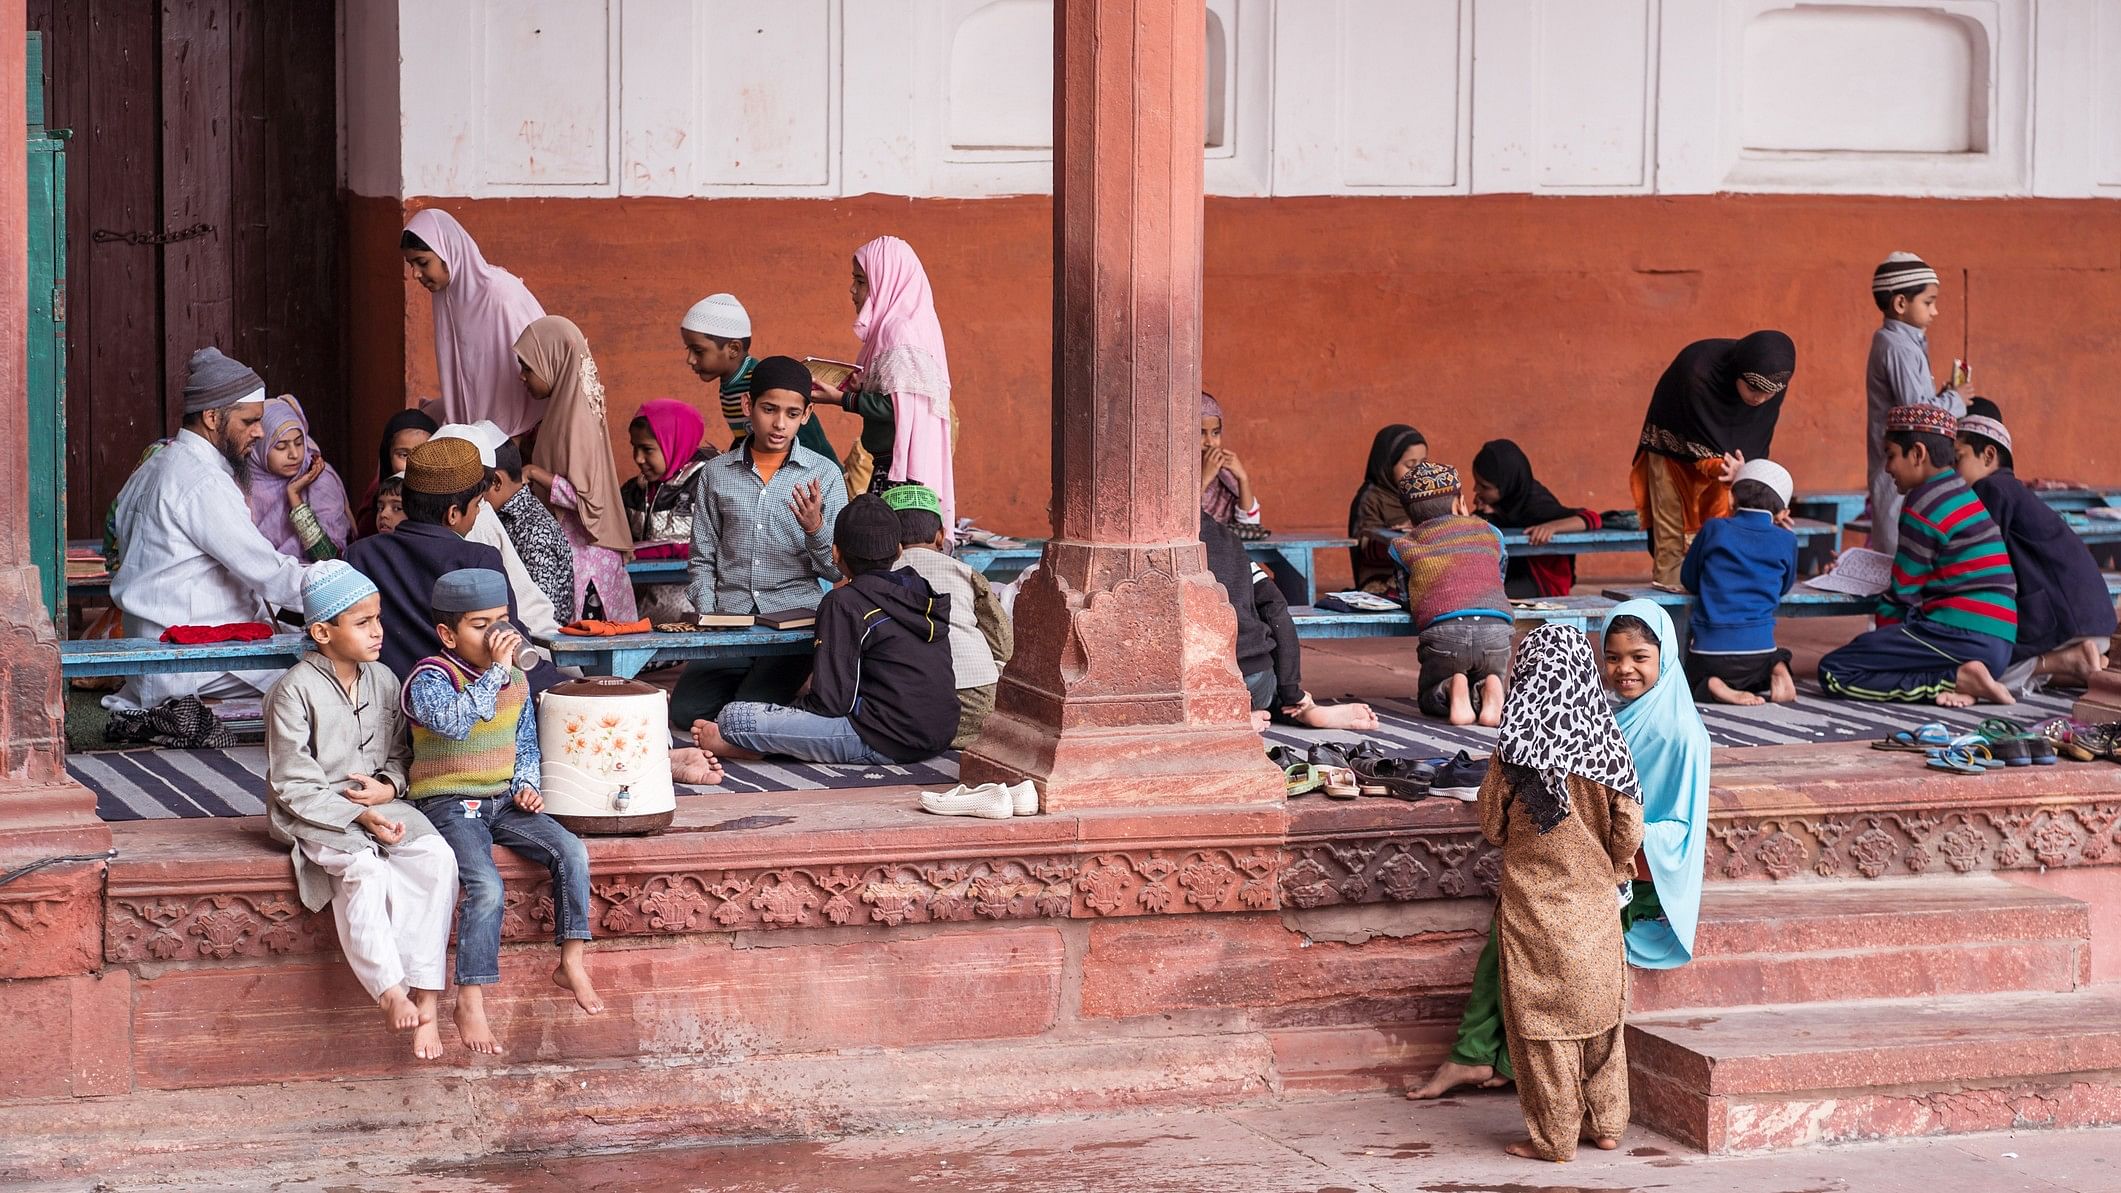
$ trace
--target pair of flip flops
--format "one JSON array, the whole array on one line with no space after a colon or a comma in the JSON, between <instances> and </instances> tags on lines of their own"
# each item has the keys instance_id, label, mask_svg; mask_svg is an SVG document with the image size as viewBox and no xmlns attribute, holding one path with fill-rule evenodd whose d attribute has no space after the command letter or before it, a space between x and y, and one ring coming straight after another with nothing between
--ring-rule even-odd
<instances>
[{"instance_id":1,"label":"pair of flip flops","mask_svg":"<svg viewBox=\"0 0 2121 1193\"><path fill-rule=\"evenodd\" d=\"M1353 770L1347 767L1321 764L1306 760L1290 747L1277 745L1267 748L1268 758L1283 771L1286 797L1293 798L1321 792L1331 799L1352 800L1361 794L1360 784Z\"/></svg>"},{"instance_id":2,"label":"pair of flip flops","mask_svg":"<svg viewBox=\"0 0 2121 1193\"><path fill-rule=\"evenodd\" d=\"M1926 764L1929 768L1961 775L1980 775L2007 765L2003 760L1996 757L1990 746L1973 735L1966 735L1966 739L1927 752Z\"/></svg>"},{"instance_id":3,"label":"pair of flip flops","mask_svg":"<svg viewBox=\"0 0 2121 1193\"><path fill-rule=\"evenodd\" d=\"M2055 765L2060 760L2057 744L2043 734L2035 732L2008 718L1992 717L1982 721L1975 733L1988 742L1995 756L2011 767Z\"/></svg>"},{"instance_id":4,"label":"pair of flip flops","mask_svg":"<svg viewBox=\"0 0 2121 1193\"><path fill-rule=\"evenodd\" d=\"M1359 780L1362 794L1413 802L1427 798L1436 772L1435 767L1423 761L1385 755L1374 743L1364 742L1353 744L1327 742L1311 746L1310 755L1313 762L1349 768Z\"/></svg>"},{"instance_id":5,"label":"pair of flip flops","mask_svg":"<svg viewBox=\"0 0 2121 1193\"><path fill-rule=\"evenodd\" d=\"M2069 717L2055 717L2034 727L2034 731L2051 743L2059 754L2072 760L2088 762L2103 758L2121 762L2117 749L2121 749L2121 723L2089 725Z\"/></svg>"},{"instance_id":6,"label":"pair of flip flops","mask_svg":"<svg viewBox=\"0 0 2121 1193\"><path fill-rule=\"evenodd\" d=\"M1943 722L1930 722L1913 729L1896 730L1887 737L1871 743L1871 748L1882 751L1926 753L1951 747L1959 735Z\"/></svg>"}]
</instances>

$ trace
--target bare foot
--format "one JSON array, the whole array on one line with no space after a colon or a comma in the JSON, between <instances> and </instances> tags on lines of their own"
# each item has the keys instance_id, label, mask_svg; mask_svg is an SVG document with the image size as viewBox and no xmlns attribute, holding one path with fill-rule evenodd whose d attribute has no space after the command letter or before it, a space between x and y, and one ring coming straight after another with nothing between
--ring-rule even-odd
<instances>
[{"instance_id":1,"label":"bare foot","mask_svg":"<svg viewBox=\"0 0 2121 1193\"><path fill-rule=\"evenodd\" d=\"M1709 677L1706 687L1711 696L1719 703L1740 706L1755 706L1764 703L1763 699L1755 693L1738 691L1732 688L1719 677Z\"/></svg>"},{"instance_id":2,"label":"bare foot","mask_svg":"<svg viewBox=\"0 0 2121 1193\"><path fill-rule=\"evenodd\" d=\"M1527 1139L1506 1146L1505 1152L1511 1156L1533 1160L1546 1161L1546 1157L1540 1154L1535 1148L1531 1140ZM1556 1163L1560 1163L1565 1161L1551 1161Z\"/></svg>"},{"instance_id":3,"label":"bare foot","mask_svg":"<svg viewBox=\"0 0 2121 1193\"><path fill-rule=\"evenodd\" d=\"M1618 1148L1618 1138L1585 1134L1580 1137L1580 1142L1591 1145L1599 1150L1611 1151Z\"/></svg>"},{"instance_id":4,"label":"bare foot","mask_svg":"<svg viewBox=\"0 0 2121 1193\"><path fill-rule=\"evenodd\" d=\"M763 758L762 754L742 749L732 745L722 736L716 723L703 719L693 722L692 731L696 747L705 753L721 759L757 761Z\"/></svg>"},{"instance_id":5,"label":"bare foot","mask_svg":"<svg viewBox=\"0 0 2121 1193\"><path fill-rule=\"evenodd\" d=\"M1265 733L1271 724L1271 713L1265 710L1255 710L1250 713L1251 724L1255 733Z\"/></svg>"},{"instance_id":6,"label":"bare foot","mask_svg":"<svg viewBox=\"0 0 2121 1193\"><path fill-rule=\"evenodd\" d=\"M1369 705L1360 703L1332 705L1314 705L1298 718L1301 723L1311 728L1351 730L1376 730L1380 722Z\"/></svg>"},{"instance_id":7,"label":"bare foot","mask_svg":"<svg viewBox=\"0 0 2121 1193\"><path fill-rule=\"evenodd\" d=\"M1947 708L1965 708L1972 707L1976 702L1974 697L1961 693L1952 692L1940 694L1934 698L1934 702L1937 706Z\"/></svg>"},{"instance_id":8,"label":"bare foot","mask_svg":"<svg viewBox=\"0 0 2121 1193\"><path fill-rule=\"evenodd\" d=\"M468 1049L476 1053L499 1056L503 1050L488 1021L483 1006L483 989L477 986L460 986L453 1015L461 1040Z\"/></svg>"},{"instance_id":9,"label":"bare foot","mask_svg":"<svg viewBox=\"0 0 2121 1193\"><path fill-rule=\"evenodd\" d=\"M1498 1079L1492 1065L1466 1065L1447 1060L1425 1085L1416 1090L1408 1091L1406 1097L1410 1100L1428 1100L1440 1097L1454 1088L1465 1085L1480 1085L1484 1087Z\"/></svg>"},{"instance_id":10,"label":"bare foot","mask_svg":"<svg viewBox=\"0 0 2121 1193\"><path fill-rule=\"evenodd\" d=\"M1681 585L1659 582L1652 582L1651 587L1656 590L1676 594L1684 594L1687 590Z\"/></svg>"},{"instance_id":11,"label":"bare foot","mask_svg":"<svg viewBox=\"0 0 2121 1193\"><path fill-rule=\"evenodd\" d=\"M2039 673L2050 676L2066 686L2086 686L2091 675L2105 668L2106 658L2100 641L2088 641L2049 652L2041 658L2038 668Z\"/></svg>"},{"instance_id":12,"label":"bare foot","mask_svg":"<svg viewBox=\"0 0 2121 1193\"><path fill-rule=\"evenodd\" d=\"M1999 682L1994 678L1984 664L1977 660L1963 664L1959 669L1955 678L1955 694L1971 697L1970 703L1989 703L2007 705L2016 703L2015 697ZM1948 707L1965 707L1965 705L1948 705ZM1940 695L1938 703L1943 704L1944 700Z\"/></svg>"},{"instance_id":13,"label":"bare foot","mask_svg":"<svg viewBox=\"0 0 2121 1193\"><path fill-rule=\"evenodd\" d=\"M1475 722L1483 727L1499 727L1502 720L1505 690L1502 676L1490 675L1483 679L1480 691L1479 712Z\"/></svg>"},{"instance_id":14,"label":"bare foot","mask_svg":"<svg viewBox=\"0 0 2121 1193\"><path fill-rule=\"evenodd\" d=\"M419 1023L418 1009L408 996L403 984L392 987L379 996L377 1001L383 1012L387 1024L392 1030L401 1031L414 1029Z\"/></svg>"},{"instance_id":15,"label":"bare foot","mask_svg":"<svg viewBox=\"0 0 2121 1193\"><path fill-rule=\"evenodd\" d=\"M1472 725L1475 720L1475 712L1472 706L1467 675L1459 674L1449 679L1449 705L1447 722L1455 726Z\"/></svg>"},{"instance_id":16,"label":"bare foot","mask_svg":"<svg viewBox=\"0 0 2121 1193\"><path fill-rule=\"evenodd\" d=\"M693 786L717 786L724 780L725 773L720 761L712 754L697 748L680 748L670 751L670 760L673 780L681 784Z\"/></svg>"},{"instance_id":17,"label":"bare foot","mask_svg":"<svg viewBox=\"0 0 2121 1193\"><path fill-rule=\"evenodd\" d=\"M554 984L570 991L574 996L580 1009L591 1015L601 1014L605 1009L605 1004L591 982L585 961L586 941L572 940L562 943L562 961L552 973Z\"/></svg>"},{"instance_id":18,"label":"bare foot","mask_svg":"<svg viewBox=\"0 0 2121 1193\"><path fill-rule=\"evenodd\" d=\"M418 1025L413 1036L413 1052L417 1059L428 1060L437 1059L442 1055L443 1049L438 1026L438 1007L439 991L422 990L415 993L414 1000L419 1013Z\"/></svg>"},{"instance_id":19,"label":"bare foot","mask_svg":"<svg viewBox=\"0 0 2121 1193\"><path fill-rule=\"evenodd\" d=\"M1797 698L1795 680L1787 663L1778 663L1772 673L1769 700L1774 703L1791 703Z\"/></svg>"}]
</instances>

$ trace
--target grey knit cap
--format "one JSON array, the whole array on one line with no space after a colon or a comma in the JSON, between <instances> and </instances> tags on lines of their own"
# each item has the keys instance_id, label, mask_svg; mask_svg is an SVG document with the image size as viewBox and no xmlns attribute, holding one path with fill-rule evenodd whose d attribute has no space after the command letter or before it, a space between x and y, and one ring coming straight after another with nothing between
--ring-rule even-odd
<instances>
[{"instance_id":1,"label":"grey knit cap","mask_svg":"<svg viewBox=\"0 0 2121 1193\"><path fill-rule=\"evenodd\" d=\"M195 351L189 359L187 383L183 391L184 414L193 414L249 401L263 401L265 385L258 374L248 366L226 356L216 348L206 347Z\"/></svg>"}]
</instances>

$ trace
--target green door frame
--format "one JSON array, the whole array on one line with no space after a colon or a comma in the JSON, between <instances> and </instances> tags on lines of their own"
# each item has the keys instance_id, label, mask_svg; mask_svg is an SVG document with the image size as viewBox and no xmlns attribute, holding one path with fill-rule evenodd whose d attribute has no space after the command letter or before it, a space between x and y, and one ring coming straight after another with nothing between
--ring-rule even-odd
<instances>
[{"instance_id":1,"label":"green door frame","mask_svg":"<svg viewBox=\"0 0 2121 1193\"><path fill-rule=\"evenodd\" d=\"M66 623L66 491L65 468L66 321L66 263L65 130L47 130L45 124L42 33L27 33L28 279L27 377L29 420L29 513L33 562L40 571L44 601L63 637Z\"/></svg>"}]
</instances>

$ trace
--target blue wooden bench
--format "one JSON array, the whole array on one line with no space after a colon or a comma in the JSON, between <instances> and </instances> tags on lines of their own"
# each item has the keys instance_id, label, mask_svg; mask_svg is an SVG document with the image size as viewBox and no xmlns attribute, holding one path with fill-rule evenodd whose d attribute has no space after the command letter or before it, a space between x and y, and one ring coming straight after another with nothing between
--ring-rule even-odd
<instances>
[{"instance_id":1,"label":"blue wooden bench","mask_svg":"<svg viewBox=\"0 0 2121 1193\"><path fill-rule=\"evenodd\" d=\"M812 650L814 635L811 629L783 630L752 628L647 633L596 637L561 636L537 641L548 650L556 666L581 668L586 674L632 677L650 665L705 659L747 658L778 654L807 654Z\"/></svg>"},{"instance_id":2,"label":"blue wooden bench","mask_svg":"<svg viewBox=\"0 0 2121 1193\"><path fill-rule=\"evenodd\" d=\"M1372 612L1348 612L1307 607L1292 607L1291 614L1302 639L1329 639L1415 636L1411 618L1404 610ZM1553 623L1585 630L1602 628L1615 602L1600 596L1574 595L1529 602L1513 602L1514 621L1520 626Z\"/></svg>"},{"instance_id":3,"label":"blue wooden bench","mask_svg":"<svg viewBox=\"0 0 2121 1193\"><path fill-rule=\"evenodd\" d=\"M154 674L283 669L293 666L308 648L309 638L303 633L283 633L260 641L186 645L131 638L71 640L60 643L62 673L68 678Z\"/></svg>"},{"instance_id":4,"label":"blue wooden bench","mask_svg":"<svg viewBox=\"0 0 2121 1193\"><path fill-rule=\"evenodd\" d=\"M1545 544L1532 544L1523 529L1502 530L1503 542L1510 557L1648 552L1648 535L1643 530L1603 529L1558 533ZM1824 523L1799 518L1793 530L1801 545L1834 537L1837 529ZM1388 527L1370 531L1374 537L1388 543L1402 536L1401 532Z\"/></svg>"},{"instance_id":5,"label":"blue wooden bench","mask_svg":"<svg viewBox=\"0 0 2121 1193\"><path fill-rule=\"evenodd\" d=\"M1867 523L1860 522L1868 501L1867 493L1846 491L1798 493L1789 503L1793 516L1824 522L1835 529L1833 548L1837 553L1844 548L1844 531L1859 524L1867 530ZM2082 534L2080 523L2089 522L2094 533L2105 535L2103 520L2071 519L2067 515L2093 508L2121 505L2121 491L2089 489L2033 490L2043 502L2059 512ZM2121 541L2121 523L2115 523L2115 537L2086 540L2104 542Z\"/></svg>"}]
</instances>

